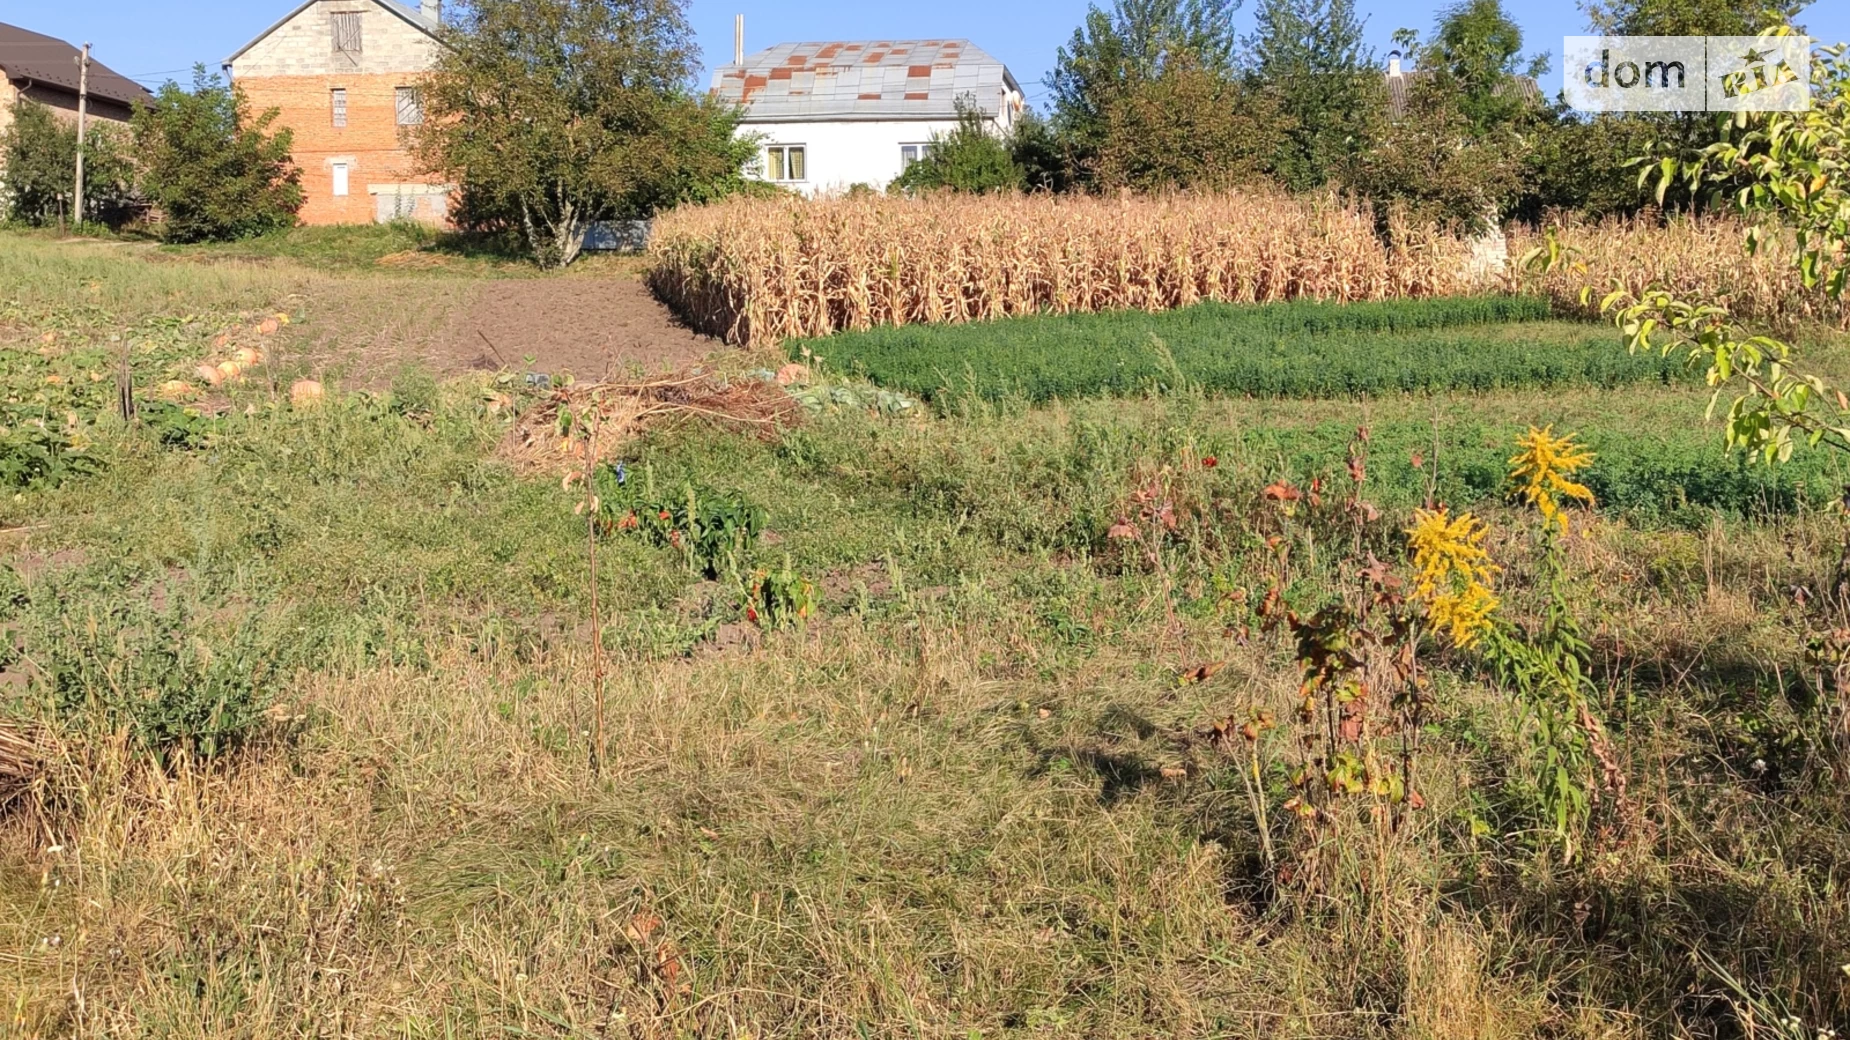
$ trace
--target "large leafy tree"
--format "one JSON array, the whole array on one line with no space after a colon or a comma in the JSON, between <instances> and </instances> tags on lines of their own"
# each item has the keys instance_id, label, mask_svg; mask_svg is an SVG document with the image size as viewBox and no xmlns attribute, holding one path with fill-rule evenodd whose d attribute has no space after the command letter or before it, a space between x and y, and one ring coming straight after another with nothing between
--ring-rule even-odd
<instances>
[{"instance_id":1,"label":"large leafy tree","mask_svg":"<svg viewBox=\"0 0 1850 1040\"><path fill-rule=\"evenodd\" d=\"M1057 51L1054 66L1045 81L1052 96L1053 124L1080 165L1096 150L1113 107L1134 89L1161 76L1168 63L1180 54L1194 67L1215 75L1231 76L1238 39L1231 22L1238 0L1116 0L1109 12L1093 5L1069 42Z\"/></svg>"},{"instance_id":2,"label":"large leafy tree","mask_svg":"<svg viewBox=\"0 0 1850 1040\"><path fill-rule=\"evenodd\" d=\"M1128 87L1106 111L1089 172L1097 187L1156 191L1174 189L1219 189L1265 181L1284 138L1286 125L1269 96L1192 60L1186 53L1166 62L1159 74Z\"/></svg>"},{"instance_id":3,"label":"large leafy tree","mask_svg":"<svg viewBox=\"0 0 1850 1040\"><path fill-rule=\"evenodd\" d=\"M424 168L448 178L461 189L454 215L464 227L519 230L541 266L564 266L578 256L588 225L601 220L644 216L680 201L709 199L744 188L743 168L755 152L754 141L737 137L738 112L691 89L699 59L682 0L477 0L464 6L422 91L427 118L413 140Z\"/></svg>"},{"instance_id":4,"label":"large leafy tree","mask_svg":"<svg viewBox=\"0 0 1850 1040\"><path fill-rule=\"evenodd\" d=\"M1277 176L1289 187L1300 190L1321 186L1364 147L1378 125L1384 102L1384 91L1352 0L1260 0L1255 31L1248 40L1257 79L1274 98L1285 124L1285 138L1274 166Z\"/></svg>"},{"instance_id":5,"label":"large leafy tree","mask_svg":"<svg viewBox=\"0 0 1850 1040\"><path fill-rule=\"evenodd\" d=\"M12 122L0 136L0 210L5 219L38 226L73 218L71 211L77 139L74 123L58 118L45 106L23 99L15 103ZM115 224L131 212L134 193L134 171L119 127L99 121L86 128L86 211L82 220Z\"/></svg>"},{"instance_id":6,"label":"large leafy tree","mask_svg":"<svg viewBox=\"0 0 1850 1040\"><path fill-rule=\"evenodd\" d=\"M163 214L162 233L169 240L184 242L247 237L293 225L303 200L299 174L291 160L292 135L288 129L269 129L279 113L274 108L253 117L242 90L196 66L193 86L190 91L169 80L150 104L137 106L131 125L144 196Z\"/></svg>"}]
</instances>

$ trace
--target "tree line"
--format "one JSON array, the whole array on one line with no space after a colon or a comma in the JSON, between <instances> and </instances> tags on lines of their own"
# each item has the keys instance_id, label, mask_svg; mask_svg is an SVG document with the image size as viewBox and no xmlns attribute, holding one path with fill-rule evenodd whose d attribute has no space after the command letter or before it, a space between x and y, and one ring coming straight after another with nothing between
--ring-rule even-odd
<instances>
[{"instance_id":1,"label":"tree line","mask_svg":"<svg viewBox=\"0 0 1850 1040\"><path fill-rule=\"evenodd\" d=\"M1253 32L1240 37L1232 25L1238 0L1116 0L1108 10L1094 6L1058 55L1045 84L1052 99L1046 117L1030 113L1006 135L996 136L973 108L964 109L957 129L940 137L930 157L907 168L897 190L1172 191L1272 186L1292 191L1335 189L1422 220L1468 226L1566 208L1591 216L1634 212L1656 200L1639 183L1635 160L1643 156L1693 156L1726 133L1725 116L1652 113L1586 116L1527 88L1548 70L1546 55L1525 55L1521 30L1498 0L1464 0L1439 12L1428 35L1404 28L1393 35L1406 76L1394 85L1364 39L1364 26L1352 0L1259 0ZM1636 35L1752 35L1771 18L1790 20L1800 5L1759 0L1595 0L1586 7L1591 32ZM1683 191L1664 199L1666 205L1701 205L1709 200Z\"/></svg>"}]
</instances>

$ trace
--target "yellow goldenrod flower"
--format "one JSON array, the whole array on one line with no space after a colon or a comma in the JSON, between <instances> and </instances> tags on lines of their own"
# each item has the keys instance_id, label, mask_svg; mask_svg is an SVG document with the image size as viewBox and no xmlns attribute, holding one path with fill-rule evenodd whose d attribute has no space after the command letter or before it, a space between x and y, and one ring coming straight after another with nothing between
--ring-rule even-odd
<instances>
[{"instance_id":1,"label":"yellow goldenrod flower","mask_svg":"<svg viewBox=\"0 0 1850 1040\"><path fill-rule=\"evenodd\" d=\"M1499 570L1481 544L1489 528L1468 512L1453 518L1443 508L1436 510L1415 510L1413 525L1407 530L1416 569L1414 599L1427 604L1428 618L1435 629L1447 631L1456 647L1470 647L1491 624L1491 616L1500 604L1491 587Z\"/></svg>"},{"instance_id":2,"label":"yellow goldenrod flower","mask_svg":"<svg viewBox=\"0 0 1850 1040\"><path fill-rule=\"evenodd\" d=\"M1593 462L1594 453L1574 440L1573 434L1556 437L1549 426L1541 429L1532 428L1518 440L1520 451L1509 459L1512 482L1519 486L1526 501L1537 509L1547 523L1559 525L1564 534L1568 529L1568 518L1563 508L1564 500L1579 500L1591 506L1595 498L1588 487L1570 478Z\"/></svg>"}]
</instances>

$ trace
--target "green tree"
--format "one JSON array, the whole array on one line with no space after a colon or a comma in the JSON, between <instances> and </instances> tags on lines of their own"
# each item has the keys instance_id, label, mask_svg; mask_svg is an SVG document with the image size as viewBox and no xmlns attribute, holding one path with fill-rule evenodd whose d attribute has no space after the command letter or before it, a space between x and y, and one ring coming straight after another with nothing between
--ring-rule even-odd
<instances>
[{"instance_id":1,"label":"green tree","mask_svg":"<svg viewBox=\"0 0 1850 1040\"><path fill-rule=\"evenodd\" d=\"M77 139L74 123L58 118L49 108L23 98L15 103L12 123L0 136L0 194L6 219L37 226L70 219ZM120 128L97 120L86 128L86 220L118 225L132 211L135 191L134 174Z\"/></svg>"},{"instance_id":2,"label":"green tree","mask_svg":"<svg viewBox=\"0 0 1850 1040\"><path fill-rule=\"evenodd\" d=\"M303 200L299 174L290 157L292 137L288 129L269 130L279 112L273 108L253 118L243 92L198 65L190 92L169 80L150 104L137 106L131 126L144 195L162 213L162 236L180 242L244 238L293 225Z\"/></svg>"},{"instance_id":3,"label":"green tree","mask_svg":"<svg viewBox=\"0 0 1850 1040\"><path fill-rule=\"evenodd\" d=\"M1104 111L1104 121L1088 173L1094 184L1103 189L1126 187L1141 191L1180 189L1217 189L1268 181L1270 168L1284 142L1286 125L1270 96L1181 55L1173 56L1156 76L1127 87Z\"/></svg>"},{"instance_id":4,"label":"green tree","mask_svg":"<svg viewBox=\"0 0 1850 1040\"><path fill-rule=\"evenodd\" d=\"M1383 127L1369 147L1346 160L1340 176L1345 188L1375 203L1380 219L1397 209L1417 222L1440 224L1474 232L1486 230L1520 186L1520 139L1504 128L1478 134L1458 92L1446 77L1428 77L1415 82L1402 117Z\"/></svg>"},{"instance_id":5,"label":"green tree","mask_svg":"<svg viewBox=\"0 0 1850 1040\"><path fill-rule=\"evenodd\" d=\"M1524 43L1520 28L1504 9L1500 0L1464 0L1443 12L1431 44L1418 52L1422 67L1430 65L1434 73L1450 80L1459 95L1459 107L1479 134L1537 114L1527 95L1512 85L1517 76L1540 77L1550 66L1546 54L1523 60L1520 55Z\"/></svg>"},{"instance_id":6,"label":"green tree","mask_svg":"<svg viewBox=\"0 0 1850 1040\"><path fill-rule=\"evenodd\" d=\"M1753 35L1768 24L1767 13L1772 12L1777 23L1790 22L1809 0L1582 0L1592 30L1602 34L1626 35Z\"/></svg>"},{"instance_id":7,"label":"green tree","mask_svg":"<svg viewBox=\"0 0 1850 1040\"><path fill-rule=\"evenodd\" d=\"M991 121L971 99L960 98L956 100L957 126L949 133L933 133L931 147L926 154L908 165L888 188L893 191L914 192L935 189L948 189L969 193L1010 192L1025 187L1024 171L1015 161L1007 144L992 128Z\"/></svg>"},{"instance_id":8,"label":"green tree","mask_svg":"<svg viewBox=\"0 0 1850 1040\"><path fill-rule=\"evenodd\" d=\"M1052 120L1075 168L1084 166L1098 146L1111 108L1130 90L1160 76L1170 58L1185 53L1192 64L1219 75L1231 75L1238 39L1231 22L1238 0L1115 0L1110 12L1091 5L1083 23L1057 52L1053 69L1044 80L1052 96Z\"/></svg>"},{"instance_id":9,"label":"green tree","mask_svg":"<svg viewBox=\"0 0 1850 1040\"><path fill-rule=\"evenodd\" d=\"M1651 194L1639 184L1631 160L1651 149L1655 135L1650 123L1618 114L1581 115L1562 104L1543 113L1522 152L1521 188L1506 214L1528 222L1538 221L1550 210L1570 210L1590 218L1634 214L1651 202Z\"/></svg>"},{"instance_id":10,"label":"green tree","mask_svg":"<svg viewBox=\"0 0 1850 1040\"><path fill-rule=\"evenodd\" d=\"M1049 120L1028 109L1021 114L1009 135L1007 144L1011 157L1022 172L1025 188L1030 191L1065 192L1073 185L1072 168L1065 142Z\"/></svg>"},{"instance_id":11,"label":"green tree","mask_svg":"<svg viewBox=\"0 0 1850 1040\"><path fill-rule=\"evenodd\" d=\"M447 45L422 87L426 118L412 142L423 167L459 185L454 217L463 226L487 230L517 229L542 267L564 266L579 255L588 225L600 220L641 217L684 200L709 200L746 187L742 169L755 153L755 140L737 136L737 110L689 89L699 61L682 0L474 0L444 37Z\"/></svg>"},{"instance_id":12,"label":"green tree","mask_svg":"<svg viewBox=\"0 0 1850 1040\"><path fill-rule=\"evenodd\" d=\"M1327 183L1344 163L1364 148L1378 125L1386 102L1381 77L1363 40L1363 23L1356 15L1353 0L1260 0L1255 33L1248 39L1257 79L1272 96L1285 123L1283 147L1273 165L1277 176L1294 191L1314 188Z\"/></svg>"}]
</instances>

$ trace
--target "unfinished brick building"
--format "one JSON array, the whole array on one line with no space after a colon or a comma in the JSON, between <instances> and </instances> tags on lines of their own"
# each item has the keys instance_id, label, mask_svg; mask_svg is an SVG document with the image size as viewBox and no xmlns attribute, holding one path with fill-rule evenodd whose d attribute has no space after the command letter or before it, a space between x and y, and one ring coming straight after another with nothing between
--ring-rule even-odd
<instances>
[{"instance_id":1,"label":"unfinished brick building","mask_svg":"<svg viewBox=\"0 0 1850 1040\"><path fill-rule=\"evenodd\" d=\"M408 218L443 224L448 190L438 179L419 174L406 146L405 133L424 119L417 83L438 56L441 0L425 0L417 10L392 0L307 0L225 61L226 70L247 95L253 111L280 109L278 124L294 131L293 156L300 167L306 199L299 218L306 224L349 224Z\"/></svg>"}]
</instances>

